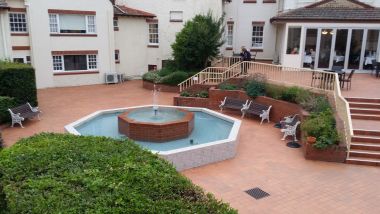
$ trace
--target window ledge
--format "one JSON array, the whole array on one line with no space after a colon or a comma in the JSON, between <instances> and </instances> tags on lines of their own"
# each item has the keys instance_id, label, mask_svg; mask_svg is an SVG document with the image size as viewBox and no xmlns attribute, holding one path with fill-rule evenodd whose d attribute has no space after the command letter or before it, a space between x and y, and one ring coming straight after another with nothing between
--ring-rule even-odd
<instances>
[{"instance_id":1,"label":"window ledge","mask_svg":"<svg viewBox=\"0 0 380 214\"><path fill-rule=\"evenodd\" d=\"M116 64L120 64L120 60L116 60L115 62Z\"/></svg>"},{"instance_id":2,"label":"window ledge","mask_svg":"<svg viewBox=\"0 0 380 214\"><path fill-rule=\"evenodd\" d=\"M150 44L146 47L151 48L159 48L159 44Z\"/></svg>"},{"instance_id":3,"label":"window ledge","mask_svg":"<svg viewBox=\"0 0 380 214\"><path fill-rule=\"evenodd\" d=\"M51 33L50 36L55 37L97 37L97 34L74 34L76 33L72 34L68 34L56 33Z\"/></svg>"},{"instance_id":4,"label":"window ledge","mask_svg":"<svg viewBox=\"0 0 380 214\"><path fill-rule=\"evenodd\" d=\"M263 52L263 48L251 48L250 51L255 52Z\"/></svg>"},{"instance_id":5,"label":"window ledge","mask_svg":"<svg viewBox=\"0 0 380 214\"><path fill-rule=\"evenodd\" d=\"M276 3L276 0L263 0L263 3Z\"/></svg>"},{"instance_id":6,"label":"window ledge","mask_svg":"<svg viewBox=\"0 0 380 214\"><path fill-rule=\"evenodd\" d=\"M233 48L231 47L226 47L226 50L233 50Z\"/></svg>"},{"instance_id":7,"label":"window ledge","mask_svg":"<svg viewBox=\"0 0 380 214\"><path fill-rule=\"evenodd\" d=\"M255 0L244 0L243 3L257 3L257 1Z\"/></svg>"},{"instance_id":8,"label":"window ledge","mask_svg":"<svg viewBox=\"0 0 380 214\"><path fill-rule=\"evenodd\" d=\"M183 22L183 20L177 19L171 19L170 22Z\"/></svg>"},{"instance_id":9,"label":"window ledge","mask_svg":"<svg viewBox=\"0 0 380 214\"><path fill-rule=\"evenodd\" d=\"M12 34L11 32L11 36L29 36L29 33L24 33L26 32L21 33L17 33L13 32Z\"/></svg>"},{"instance_id":10,"label":"window ledge","mask_svg":"<svg viewBox=\"0 0 380 214\"><path fill-rule=\"evenodd\" d=\"M71 75L75 75L90 74L99 74L99 71L63 71L61 72L54 72L54 76L58 76Z\"/></svg>"}]
</instances>

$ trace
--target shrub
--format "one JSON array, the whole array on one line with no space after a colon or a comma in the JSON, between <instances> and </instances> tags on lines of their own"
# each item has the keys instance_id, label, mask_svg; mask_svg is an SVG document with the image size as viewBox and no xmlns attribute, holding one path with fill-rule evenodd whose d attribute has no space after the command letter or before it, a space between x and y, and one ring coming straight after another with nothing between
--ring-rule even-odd
<instances>
[{"instance_id":1,"label":"shrub","mask_svg":"<svg viewBox=\"0 0 380 214\"><path fill-rule=\"evenodd\" d=\"M250 80L246 85L246 91L247 95L253 98L257 98L256 97L265 95L265 83L256 81L257 80Z\"/></svg>"},{"instance_id":2,"label":"shrub","mask_svg":"<svg viewBox=\"0 0 380 214\"><path fill-rule=\"evenodd\" d=\"M192 95L187 91L182 91L180 94L180 96L185 97L189 97Z\"/></svg>"},{"instance_id":3,"label":"shrub","mask_svg":"<svg viewBox=\"0 0 380 214\"><path fill-rule=\"evenodd\" d=\"M8 109L16 106L17 104L14 98L8 97L4 97L0 96L0 124L2 124L6 122L9 122L11 118L10 116L10 112L9 114Z\"/></svg>"},{"instance_id":4,"label":"shrub","mask_svg":"<svg viewBox=\"0 0 380 214\"><path fill-rule=\"evenodd\" d=\"M224 31L224 27L223 25L224 21L223 17L216 20L210 12L206 15L199 15L195 16L191 21L186 22L182 30L176 35L176 39L172 46L173 52L173 56L177 66L183 69L201 69L207 66L207 63L210 58L216 57L219 53L219 49L224 43L222 39Z\"/></svg>"},{"instance_id":5,"label":"shrub","mask_svg":"<svg viewBox=\"0 0 380 214\"><path fill-rule=\"evenodd\" d=\"M239 87L233 84L225 83L222 84L221 83L218 87L219 89L224 90L237 90L238 88Z\"/></svg>"},{"instance_id":6,"label":"shrub","mask_svg":"<svg viewBox=\"0 0 380 214\"><path fill-rule=\"evenodd\" d=\"M0 152L0 191L0 210L4 213L237 213L226 204L216 200L211 194L205 194L200 188L193 185L190 181L175 170L168 162L149 152L142 149L132 142L115 140L102 137L92 137L76 136L65 134L48 134L44 133L20 141L13 146Z\"/></svg>"},{"instance_id":7,"label":"shrub","mask_svg":"<svg viewBox=\"0 0 380 214\"><path fill-rule=\"evenodd\" d=\"M281 96L281 99L288 102L297 103L297 98L301 93L305 92L305 90L298 87L290 87L286 89Z\"/></svg>"},{"instance_id":8,"label":"shrub","mask_svg":"<svg viewBox=\"0 0 380 214\"><path fill-rule=\"evenodd\" d=\"M202 98L208 98L209 97L209 93L206 91L200 91L199 94L198 92L196 96Z\"/></svg>"},{"instance_id":9,"label":"shrub","mask_svg":"<svg viewBox=\"0 0 380 214\"><path fill-rule=\"evenodd\" d=\"M339 136L336 127L336 122L332 111L329 109L322 112L317 113L313 113L309 118L305 120L301 126L302 131L306 133L308 136L312 136L317 138L317 142L313 145L315 148L322 149L328 148L329 146L337 144L339 140Z\"/></svg>"},{"instance_id":10,"label":"shrub","mask_svg":"<svg viewBox=\"0 0 380 214\"><path fill-rule=\"evenodd\" d=\"M307 99L301 102L300 105L307 111L317 113L323 112L332 109L328 100L325 96L318 96L312 95L314 96L311 96Z\"/></svg>"},{"instance_id":11,"label":"shrub","mask_svg":"<svg viewBox=\"0 0 380 214\"><path fill-rule=\"evenodd\" d=\"M283 86L275 85L271 84L267 84L265 90L265 92L266 96L279 100L282 98L282 95L287 88Z\"/></svg>"},{"instance_id":12,"label":"shrub","mask_svg":"<svg viewBox=\"0 0 380 214\"><path fill-rule=\"evenodd\" d=\"M0 133L0 152L2 150L4 142L4 139L3 141L1 130ZM0 204L1 202L1 195L0 197ZM0 195L1 193L1 188L0 190ZM0 207L1 209L1 204Z\"/></svg>"},{"instance_id":13,"label":"shrub","mask_svg":"<svg viewBox=\"0 0 380 214\"><path fill-rule=\"evenodd\" d=\"M175 70L174 68L170 67L165 67L160 70L158 71L157 72L160 77L162 77L166 76L174 72Z\"/></svg>"},{"instance_id":14,"label":"shrub","mask_svg":"<svg viewBox=\"0 0 380 214\"><path fill-rule=\"evenodd\" d=\"M188 74L186 72L180 71L176 71L166 76L161 79L161 83L169 85L177 85L182 82L188 78Z\"/></svg>"},{"instance_id":15,"label":"shrub","mask_svg":"<svg viewBox=\"0 0 380 214\"><path fill-rule=\"evenodd\" d=\"M29 65L25 64L15 63L0 61L0 96L14 97L17 104L24 104L29 101L33 105L38 105L37 98L37 94L35 74L34 69Z\"/></svg>"},{"instance_id":16,"label":"shrub","mask_svg":"<svg viewBox=\"0 0 380 214\"><path fill-rule=\"evenodd\" d=\"M159 72L148 72L146 73L142 76L142 78L143 80L154 83L160 83L161 78L158 73Z\"/></svg>"}]
</instances>

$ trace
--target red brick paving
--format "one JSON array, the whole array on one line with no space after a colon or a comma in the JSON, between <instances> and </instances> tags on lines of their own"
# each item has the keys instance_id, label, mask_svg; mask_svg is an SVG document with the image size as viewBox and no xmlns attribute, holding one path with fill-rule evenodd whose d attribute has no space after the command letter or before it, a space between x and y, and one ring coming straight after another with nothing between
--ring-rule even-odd
<instances>
[{"instance_id":1,"label":"red brick paving","mask_svg":"<svg viewBox=\"0 0 380 214\"><path fill-rule=\"evenodd\" d=\"M240 213L306 213L310 214L317 213L380 213L380 187L378 183L380 176L380 170L376 167L362 166L312 161L305 160L301 149L291 149L286 147L279 130L273 127L273 123L260 125L258 120L245 119L242 124L237 156L233 159L185 171L182 173L195 183L238 209ZM147 104L151 103L151 92L141 88L141 81L130 81L123 84L115 85L101 85L77 87L45 89L38 91L40 106L44 113L41 121L34 121L25 123L26 128L8 128L2 131L7 146L11 145L21 137L26 137L42 131L57 132L64 132L63 126L97 110ZM256 200L247 195L244 191L254 187L259 187L271 194L271 196L260 200ZM160 93L159 104L172 104L174 93ZM240 118L237 113L235 117Z\"/></svg>"}]
</instances>

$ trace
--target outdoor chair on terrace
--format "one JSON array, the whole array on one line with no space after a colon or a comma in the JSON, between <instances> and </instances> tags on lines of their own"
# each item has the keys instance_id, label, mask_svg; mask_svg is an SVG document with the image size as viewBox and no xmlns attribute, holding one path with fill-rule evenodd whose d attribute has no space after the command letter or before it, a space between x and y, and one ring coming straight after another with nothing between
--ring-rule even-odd
<instances>
[{"instance_id":1,"label":"outdoor chair on terrace","mask_svg":"<svg viewBox=\"0 0 380 214\"><path fill-rule=\"evenodd\" d=\"M284 140L287 138L285 137L292 136L294 138L294 142L298 141L296 136L296 132L297 128L300 124L302 122L298 121L293 125L286 125L285 128L281 129L281 132L285 134L284 135L282 139L280 140Z\"/></svg>"},{"instance_id":2,"label":"outdoor chair on terrace","mask_svg":"<svg viewBox=\"0 0 380 214\"><path fill-rule=\"evenodd\" d=\"M372 67L371 76L374 72L376 74L377 69L378 65L376 59L373 59L372 62Z\"/></svg>"},{"instance_id":3,"label":"outdoor chair on terrace","mask_svg":"<svg viewBox=\"0 0 380 214\"><path fill-rule=\"evenodd\" d=\"M294 115L287 116L283 118L284 119L279 122L280 126L279 128L283 129L286 128L287 125L292 126L293 126L299 121L300 121L299 115L298 114L294 114Z\"/></svg>"},{"instance_id":4,"label":"outdoor chair on terrace","mask_svg":"<svg viewBox=\"0 0 380 214\"><path fill-rule=\"evenodd\" d=\"M38 107L33 107L28 103L27 103L20 106L13 108L7 110L10 112L12 120L11 127L14 127L14 124L19 124L23 129L22 121L24 121L26 119L33 119L37 117L40 121L40 114L41 112Z\"/></svg>"},{"instance_id":5,"label":"outdoor chair on terrace","mask_svg":"<svg viewBox=\"0 0 380 214\"><path fill-rule=\"evenodd\" d=\"M347 90L350 89L351 89L351 81L354 74L355 70L352 70L348 76L347 79L344 75L343 77L341 81L342 81L342 88L344 88L344 84L347 83L347 87L346 85Z\"/></svg>"},{"instance_id":6,"label":"outdoor chair on terrace","mask_svg":"<svg viewBox=\"0 0 380 214\"><path fill-rule=\"evenodd\" d=\"M219 106L222 112L224 110L222 109L226 109L241 110L242 109L244 105L248 105L249 100L245 100L237 99L238 98L225 97L224 99Z\"/></svg>"},{"instance_id":7,"label":"outdoor chair on terrace","mask_svg":"<svg viewBox=\"0 0 380 214\"><path fill-rule=\"evenodd\" d=\"M246 106L245 104L241 110L242 114L242 118L244 118L246 114L256 115L260 117L261 119L261 123L259 124L262 124L264 120L267 120L268 124L270 121L270 117L269 119L270 113L270 109L271 111L272 106L269 106L252 101L250 101Z\"/></svg>"}]
</instances>

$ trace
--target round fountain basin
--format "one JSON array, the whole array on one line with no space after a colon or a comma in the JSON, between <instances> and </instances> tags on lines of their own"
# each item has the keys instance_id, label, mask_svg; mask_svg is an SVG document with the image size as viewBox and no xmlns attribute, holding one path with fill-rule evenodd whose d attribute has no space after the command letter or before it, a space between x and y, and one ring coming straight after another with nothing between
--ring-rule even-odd
<instances>
[{"instance_id":1,"label":"round fountain basin","mask_svg":"<svg viewBox=\"0 0 380 214\"><path fill-rule=\"evenodd\" d=\"M118 128L120 133L125 135L134 140L143 141L162 142L184 138L191 134L194 127L194 113L183 109L171 108L160 108L156 111L150 107L145 107L143 108L131 109L126 111L118 116Z\"/></svg>"}]
</instances>

